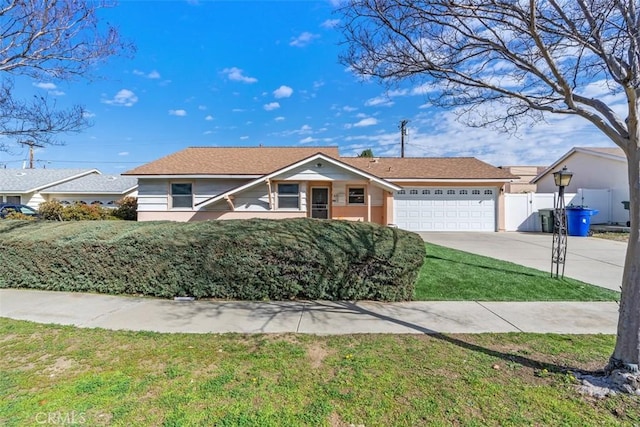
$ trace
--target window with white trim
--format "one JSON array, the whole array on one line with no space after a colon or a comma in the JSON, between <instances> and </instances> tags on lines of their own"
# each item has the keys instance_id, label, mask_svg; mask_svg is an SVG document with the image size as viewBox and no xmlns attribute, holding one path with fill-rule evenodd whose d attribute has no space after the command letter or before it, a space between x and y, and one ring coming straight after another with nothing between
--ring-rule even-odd
<instances>
[{"instance_id":1,"label":"window with white trim","mask_svg":"<svg viewBox=\"0 0 640 427\"><path fill-rule=\"evenodd\" d=\"M435 190L435 194L438 195L442 195L443 193L444 192L440 189L436 189L438 190Z\"/></svg>"},{"instance_id":2,"label":"window with white trim","mask_svg":"<svg viewBox=\"0 0 640 427\"><path fill-rule=\"evenodd\" d=\"M465 189L463 189L459 191L459 194L462 195L467 195L468 193L469 192Z\"/></svg>"},{"instance_id":3,"label":"window with white trim","mask_svg":"<svg viewBox=\"0 0 640 427\"><path fill-rule=\"evenodd\" d=\"M448 191L447 189L447 194L450 195L455 195L455 190L453 190L449 189Z\"/></svg>"},{"instance_id":4,"label":"window with white trim","mask_svg":"<svg viewBox=\"0 0 640 427\"><path fill-rule=\"evenodd\" d=\"M418 194L418 190L412 189L414 190L410 190L410 194L412 195L416 195Z\"/></svg>"},{"instance_id":5,"label":"window with white trim","mask_svg":"<svg viewBox=\"0 0 640 427\"><path fill-rule=\"evenodd\" d=\"M278 183L278 194L277 198L278 202L278 209L299 209L300 201L299 184L295 183Z\"/></svg>"},{"instance_id":6,"label":"window with white trim","mask_svg":"<svg viewBox=\"0 0 640 427\"><path fill-rule=\"evenodd\" d=\"M481 195L480 190L474 189L473 191L472 189L472 194L475 195L479 195L480 193Z\"/></svg>"},{"instance_id":7,"label":"window with white trim","mask_svg":"<svg viewBox=\"0 0 640 427\"><path fill-rule=\"evenodd\" d=\"M364 205L365 203L365 187L348 187L348 204L353 205L353 204Z\"/></svg>"},{"instance_id":8,"label":"window with white trim","mask_svg":"<svg viewBox=\"0 0 640 427\"><path fill-rule=\"evenodd\" d=\"M170 189L171 193L171 208L192 208L193 204L193 187L192 183L171 183Z\"/></svg>"},{"instance_id":9,"label":"window with white trim","mask_svg":"<svg viewBox=\"0 0 640 427\"><path fill-rule=\"evenodd\" d=\"M403 195L405 194L405 190L400 190L398 191L397 192L398 195Z\"/></svg>"},{"instance_id":10,"label":"window with white trim","mask_svg":"<svg viewBox=\"0 0 640 427\"><path fill-rule=\"evenodd\" d=\"M424 189L423 191L422 189L422 194L426 195L430 195L431 193L432 192L428 189Z\"/></svg>"},{"instance_id":11,"label":"window with white trim","mask_svg":"<svg viewBox=\"0 0 640 427\"><path fill-rule=\"evenodd\" d=\"M491 195L493 194L493 190L488 189L484 191L484 194L487 195Z\"/></svg>"}]
</instances>

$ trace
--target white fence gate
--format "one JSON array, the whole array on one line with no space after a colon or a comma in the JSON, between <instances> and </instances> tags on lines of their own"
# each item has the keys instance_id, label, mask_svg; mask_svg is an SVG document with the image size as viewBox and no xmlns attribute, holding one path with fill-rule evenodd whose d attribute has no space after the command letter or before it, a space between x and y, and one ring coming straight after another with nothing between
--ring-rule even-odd
<instances>
[{"instance_id":1,"label":"white fence gate","mask_svg":"<svg viewBox=\"0 0 640 427\"><path fill-rule=\"evenodd\" d=\"M541 221L538 212L541 209L553 209L555 199L558 193L535 193L513 194L509 193L505 195L505 231L542 232ZM611 222L611 190L578 189L578 193L565 193L565 205L575 205L586 206L592 209L597 209L599 214L591 217L591 224L602 224Z\"/></svg>"}]
</instances>

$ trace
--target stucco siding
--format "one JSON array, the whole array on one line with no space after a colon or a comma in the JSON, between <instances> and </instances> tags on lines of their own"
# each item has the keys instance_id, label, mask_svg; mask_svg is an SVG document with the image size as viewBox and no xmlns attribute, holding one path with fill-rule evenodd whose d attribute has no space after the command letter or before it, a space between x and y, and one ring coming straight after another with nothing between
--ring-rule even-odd
<instances>
[{"instance_id":1,"label":"stucco siding","mask_svg":"<svg viewBox=\"0 0 640 427\"><path fill-rule=\"evenodd\" d=\"M570 184L564 191L574 194L579 188L588 189L605 189L624 188L628 187L628 177L627 173L626 162L586 154L579 152L575 152L555 169L558 170L565 166L574 174ZM542 193L552 193L557 191L558 189L554 182L552 170L537 182L537 192Z\"/></svg>"}]
</instances>

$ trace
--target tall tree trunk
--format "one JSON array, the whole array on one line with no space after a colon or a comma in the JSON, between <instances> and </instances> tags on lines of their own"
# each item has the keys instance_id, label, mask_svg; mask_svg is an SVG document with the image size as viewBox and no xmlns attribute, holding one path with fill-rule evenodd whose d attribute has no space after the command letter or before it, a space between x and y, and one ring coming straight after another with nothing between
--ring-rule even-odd
<instances>
[{"instance_id":1,"label":"tall tree trunk","mask_svg":"<svg viewBox=\"0 0 640 427\"><path fill-rule=\"evenodd\" d=\"M616 345L607 370L622 368L632 372L637 372L640 364L640 233L639 229L640 225L640 163L640 148L636 136L636 141L632 141L627 151L628 169L630 196L630 214L631 228L625 262L625 266L622 283L622 294L620 304L620 311L618 324Z\"/></svg>"}]
</instances>

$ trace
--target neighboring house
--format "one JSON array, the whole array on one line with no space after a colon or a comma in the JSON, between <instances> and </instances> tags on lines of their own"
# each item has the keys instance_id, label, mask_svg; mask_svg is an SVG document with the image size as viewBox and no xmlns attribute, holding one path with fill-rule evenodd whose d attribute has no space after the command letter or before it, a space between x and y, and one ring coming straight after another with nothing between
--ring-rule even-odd
<instances>
[{"instance_id":1,"label":"neighboring house","mask_svg":"<svg viewBox=\"0 0 640 427\"><path fill-rule=\"evenodd\" d=\"M529 193L537 191L537 185L530 182L548 168L545 166L500 166L498 167L518 177L516 180L505 184L505 193Z\"/></svg>"},{"instance_id":2,"label":"neighboring house","mask_svg":"<svg viewBox=\"0 0 640 427\"><path fill-rule=\"evenodd\" d=\"M325 219L341 219L372 222L417 231L497 231L503 224L502 191L505 183L518 177L474 158L362 158L340 157L336 147L191 147L122 174L138 178L138 221L171 220L180 221L226 219L307 217Z\"/></svg>"},{"instance_id":3,"label":"neighboring house","mask_svg":"<svg viewBox=\"0 0 640 427\"><path fill-rule=\"evenodd\" d=\"M115 201L127 196L136 196L137 180L128 177L103 175L96 169L0 169L0 202L24 204L37 209L41 202L55 199L64 203L83 202L88 204L99 202L105 205L113 205Z\"/></svg>"},{"instance_id":4,"label":"neighboring house","mask_svg":"<svg viewBox=\"0 0 640 427\"><path fill-rule=\"evenodd\" d=\"M553 173L566 166L573 174L570 185L564 189L568 193L577 193L571 202L575 205L586 205L591 208L598 209L602 213L594 218L591 223L614 223L625 224L629 219L629 212L625 210L621 201L629 201L629 184L627 170L627 160L623 151L619 148L574 147L531 181L537 185L537 193L553 193L558 191L553 178Z\"/></svg>"}]
</instances>

